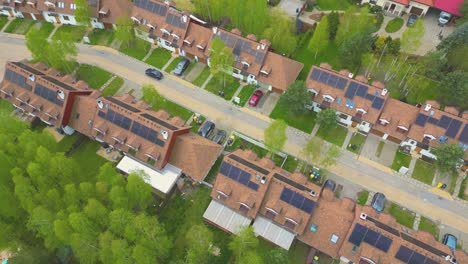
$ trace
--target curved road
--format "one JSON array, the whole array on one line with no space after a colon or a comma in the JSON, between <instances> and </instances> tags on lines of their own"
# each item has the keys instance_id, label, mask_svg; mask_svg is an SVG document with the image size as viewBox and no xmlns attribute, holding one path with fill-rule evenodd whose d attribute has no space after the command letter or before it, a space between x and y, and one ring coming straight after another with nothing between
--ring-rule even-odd
<instances>
[{"instance_id":1,"label":"curved road","mask_svg":"<svg viewBox=\"0 0 468 264\"><path fill-rule=\"evenodd\" d=\"M257 139L263 139L263 130L269 126L270 119L258 113L245 108L239 108L219 97L168 74L162 81L156 82L144 75L144 70L148 67L145 63L121 54L109 48L84 45L79 45L78 61L98 66L138 84L153 83L163 96L195 112L200 113L224 127L231 128ZM411 184L409 180L396 175L388 169L379 169L362 159L358 160L356 156L348 151L344 151L336 166L330 169L331 172L358 184L367 189L377 192L383 192L390 199L414 211L431 219L466 233L468 229L468 207L466 203L452 200L448 195L444 196L433 189ZM3 64L8 60L20 60L31 56L25 45L24 37L0 34L0 62L1 78L3 78ZM288 128L288 140L284 151L295 156L300 156L300 152L310 136L299 132L292 128Z\"/></svg>"}]
</instances>

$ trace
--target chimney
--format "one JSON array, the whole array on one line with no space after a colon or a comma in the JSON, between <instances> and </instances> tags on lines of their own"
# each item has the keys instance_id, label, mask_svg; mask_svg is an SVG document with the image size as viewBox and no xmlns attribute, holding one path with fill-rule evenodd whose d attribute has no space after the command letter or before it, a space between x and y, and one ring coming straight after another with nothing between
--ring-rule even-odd
<instances>
[{"instance_id":1,"label":"chimney","mask_svg":"<svg viewBox=\"0 0 468 264\"><path fill-rule=\"evenodd\" d=\"M310 191L310 195L313 197L315 197L317 195L315 191Z\"/></svg>"},{"instance_id":2,"label":"chimney","mask_svg":"<svg viewBox=\"0 0 468 264\"><path fill-rule=\"evenodd\" d=\"M385 96L388 92L388 90L387 89L383 89L381 93L382 96Z\"/></svg>"},{"instance_id":3,"label":"chimney","mask_svg":"<svg viewBox=\"0 0 468 264\"><path fill-rule=\"evenodd\" d=\"M350 79L354 77L354 74L350 72L348 75L348 79L349 77Z\"/></svg>"},{"instance_id":4,"label":"chimney","mask_svg":"<svg viewBox=\"0 0 468 264\"><path fill-rule=\"evenodd\" d=\"M360 215L360 219L365 220L367 219L367 214L365 213L361 213Z\"/></svg>"},{"instance_id":5,"label":"chimney","mask_svg":"<svg viewBox=\"0 0 468 264\"><path fill-rule=\"evenodd\" d=\"M432 106L430 104L426 104L424 110L424 111L428 112L431 108Z\"/></svg>"},{"instance_id":6,"label":"chimney","mask_svg":"<svg viewBox=\"0 0 468 264\"><path fill-rule=\"evenodd\" d=\"M183 23L187 23L187 21L188 17L185 15L183 15L182 18Z\"/></svg>"},{"instance_id":7,"label":"chimney","mask_svg":"<svg viewBox=\"0 0 468 264\"><path fill-rule=\"evenodd\" d=\"M264 175L261 179L261 183L264 184L266 183L266 178Z\"/></svg>"},{"instance_id":8,"label":"chimney","mask_svg":"<svg viewBox=\"0 0 468 264\"><path fill-rule=\"evenodd\" d=\"M264 50L265 50L266 46L266 44L265 43L261 43L261 49Z\"/></svg>"},{"instance_id":9,"label":"chimney","mask_svg":"<svg viewBox=\"0 0 468 264\"><path fill-rule=\"evenodd\" d=\"M212 28L213 34L217 34L218 28L216 27L214 27Z\"/></svg>"}]
</instances>

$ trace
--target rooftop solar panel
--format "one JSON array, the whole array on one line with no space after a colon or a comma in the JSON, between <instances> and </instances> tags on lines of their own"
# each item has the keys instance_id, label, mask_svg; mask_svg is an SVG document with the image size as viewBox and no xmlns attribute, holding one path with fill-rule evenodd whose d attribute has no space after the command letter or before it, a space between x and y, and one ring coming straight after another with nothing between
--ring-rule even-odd
<instances>
[{"instance_id":1,"label":"rooftop solar panel","mask_svg":"<svg viewBox=\"0 0 468 264\"><path fill-rule=\"evenodd\" d=\"M298 189L304 191L309 192L312 190L308 188L300 184L299 184L292 180L281 175L275 172L274 177L275 178L288 184Z\"/></svg>"},{"instance_id":2,"label":"rooftop solar panel","mask_svg":"<svg viewBox=\"0 0 468 264\"><path fill-rule=\"evenodd\" d=\"M20 62L13 62L13 64L30 72L33 74L38 75L43 75L43 73L27 65Z\"/></svg>"},{"instance_id":3,"label":"rooftop solar panel","mask_svg":"<svg viewBox=\"0 0 468 264\"><path fill-rule=\"evenodd\" d=\"M231 165L225 162L222 162L222 163L220 167L219 173L223 174L224 175L228 175L229 173L230 168L231 170Z\"/></svg>"},{"instance_id":4,"label":"rooftop solar panel","mask_svg":"<svg viewBox=\"0 0 468 264\"><path fill-rule=\"evenodd\" d=\"M238 156L234 155L231 154L229 157L237 162L241 163L241 164L250 168L260 173L265 175L269 174L269 171L254 164Z\"/></svg>"},{"instance_id":5,"label":"rooftop solar panel","mask_svg":"<svg viewBox=\"0 0 468 264\"><path fill-rule=\"evenodd\" d=\"M233 166L232 167L228 176L233 179L237 181L239 176L241 172L241 169L237 167Z\"/></svg>"},{"instance_id":6,"label":"rooftop solar panel","mask_svg":"<svg viewBox=\"0 0 468 264\"><path fill-rule=\"evenodd\" d=\"M294 194L295 193L291 190L287 188L283 188L283 190L280 196L280 199L285 202L289 203L292 198Z\"/></svg>"},{"instance_id":7,"label":"rooftop solar panel","mask_svg":"<svg viewBox=\"0 0 468 264\"><path fill-rule=\"evenodd\" d=\"M462 132L459 137L459 141L460 141L464 143L468 144L468 124L465 124L464 128Z\"/></svg>"},{"instance_id":8,"label":"rooftop solar panel","mask_svg":"<svg viewBox=\"0 0 468 264\"><path fill-rule=\"evenodd\" d=\"M104 98L122 107L135 113L140 112L140 110L121 101L115 98L110 96L107 96Z\"/></svg>"},{"instance_id":9,"label":"rooftop solar panel","mask_svg":"<svg viewBox=\"0 0 468 264\"><path fill-rule=\"evenodd\" d=\"M348 79L343 78L339 78L339 80L336 86L338 88L342 90L344 89L348 81L346 80Z\"/></svg>"},{"instance_id":10,"label":"rooftop solar panel","mask_svg":"<svg viewBox=\"0 0 468 264\"><path fill-rule=\"evenodd\" d=\"M375 109L381 109L384 103L384 99L383 98L375 97L375 99L374 99L372 104L371 107Z\"/></svg>"},{"instance_id":11,"label":"rooftop solar panel","mask_svg":"<svg viewBox=\"0 0 468 264\"><path fill-rule=\"evenodd\" d=\"M248 187L256 191L258 190L259 186L259 185L251 181L249 181L247 185Z\"/></svg>"},{"instance_id":12,"label":"rooftop solar panel","mask_svg":"<svg viewBox=\"0 0 468 264\"><path fill-rule=\"evenodd\" d=\"M449 125L452 120L453 119L447 116L443 115L440 119L437 125L440 127L447 129Z\"/></svg>"},{"instance_id":13,"label":"rooftop solar panel","mask_svg":"<svg viewBox=\"0 0 468 264\"><path fill-rule=\"evenodd\" d=\"M458 120L454 119L453 119L446 131L445 134L447 136L452 137L450 138L455 138L459 131L462 124L462 122Z\"/></svg>"},{"instance_id":14,"label":"rooftop solar panel","mask_svg":"<svg viewBox=\"0 0 468 264\"><path fill-rule=\"evenodd\" d=\"M66 88L64 89L72 91L75 90L77 90L71 86L60 81L56 79L49 76L44 76L43 78L49 81L62 88Z\"/></svg>"},{"instance_id":15,"label":"rooftop solar panel","mask_svg":"<svg viewBox=\"0 0 468 264\"><path fill-rule=\"evenodd\" d=\"M312 212L315 206L315 202L311 200L306 198L301 208L302 210L307 212L310 213Z\"/></svg>"},{"instance_id":16,"label":"rooftop solar panel","mask_svg":"<svg viewBox=\"0 0 468 264\"><path fill-rule=\"evenodd\" d=\"M375 245L376 248L384 252L388 252L389 249L391 245L393 240L383 235L381 235Z\"/></svg>"},{"instance_id":17,"label":"rooftop solar panel","mask_svg":"<svg viewBox=\"0 0 468 264\"><path fill-rule=\"evenodd\" d=\"M421 254L417 252L413 251L413 254L408 262L410 264L424 264L424 263L426 259L426 257Z\"/></svg>"},{"instance_id":18,"label":"rooftop solar panel","mask_svg":"<svg viewBox=\"0 0 468 264\"><path fill-rule=\"evenodd\" d=\"M368 230L368 228L359 224L356 224L350 236L349 241L350 242L355 245L358 246L360 245L364 237Z\"/></svg>"},{"instance_id":19,"label":"rooftop solar panel","mask_svg":"<svg viewBox=\"0 0 468 264\"><path fill-rule=\"evenodd\" d=\"M366 94L365 98L371 101L373 101L375 98L375 96L371 94Z\"/></svg>"},{"instance_id":20,"label":"rooftop solar panel","mask_svg":"<svg viewBox=\"0 0 468 264\"><path fill-rule=\"evenodd\" d=\"M415 124L419 126L424 127L427 121L428 118L429 117L423 114L418 114L418 115L415 121Z\"/></svg>"},{"instance_id":21,"label":"rooftop solar panel","mask_svg":"<svg viewBox=\"0 0 468 264\"><path fill-rule=\"evenodd\" d=\"M435 118L431 117L429 117L427 121L429 123L436 125L438 124L439 120Z\"/></svg>"},{"instance_id":22,"label":"rooftop solar panel","mask_svg":"<svg viewBox=\"0 0 468 264\"><path fill-rule=\"evenodd\" d=\"M297 193L294 193L294 194L291 201L291 205L295 206L297 208L301 208L304 201L305 197L304 197L301 195Z\"/></svg>"},{"instance_id":23,"label":"rooftop solar panel","mask_svg":"<svg viewBox=\"0 0 468 264\"><path fill-rule=\"evenodd\" d=\"M245 185L247 185L250 180L250 174L244 171L241 171L241 172L239 176L238 181L244 184Z\"/></svg>"},{"instance_id":24,"label":"rooftop solar panel","mask_svg":"<svg viewBox=\"0 0 468 264\"><path fill-rule=\"evenodd\" d=\"M299 209L308 213L312 212L315 206L315 202L305 197L299 193L297 193L290 189L286 187L284 187L279 199Z\"/></svg>"},{"instance_id":25,"label":"rooftop solar panel","mask_svg":"<svg viewBox=\"0 0 468 264\"><path fill-rule=\"evenodd\" d=\"M323 83L327 83L328 79L330 76L330 74L326 72L322 72L319 78L319 81Z\"/></svg>"},{"instance_id":26,"label":"rooftop solar panel","mask_svg":"<svg viewBox=\"0 0 468 264\"><path fill-rule=\"evenodd\" d=\"M165 121L151 115L146 113L145 113L141 115L141 116L154 122L171 130L178 130L178 128L176 126L172 125L169 123ZM139 110L138 111L139 113Z\"/></svg>"},{"instance_id":27,"label":"rooftop solar panel","mask_svg":"<svg viewBox=\"0 0 468 264\"><path fill-rule=\"evenodd\" d=\"M345 97L351 99L353 99L358 88L358 84L354 82L351 82L347 89L345 93Z\"/></svg>"},{"instance_id":28,"label":"rooftop solar panel","mask_svg":"<svg viewBox=\"0 0 468 264\"><path fill-rule=\"evenodd\" d=\"M365 97L367 95L368 87L364 85L359 85L356 92L356 95L361 97Z\"/></svg>"},{"instance_id":29,"label":"rooftop solar panel","mask_svg":"<svg viewBox=\"0 0 468 264\"><path fill-rule=\"evenodd\" d=\"M247 172L228 163L224 162L223 161L218 172L244 185L248 187L253 190L257 191L259 187L259 185L254 182L250 181L250 174Z\"/></svg>"},{"instance_id":30,"label":"rooftop solar panel","mask_svg":"<svg viewBox=\"0 0 468 264\"><path fill-rule=\"evenodd\" d=\"M314 80L318 80L320 75L322 71L318 69L313 69L313 70L310 76L310 79Z\"/></svg>"},{"instance_id":31,"label":"rooftop solar panel","mask_svg":"<svg viewBox=\"0 0 468 264\"><path fill-rule=\"evenodd\" d=\"M330 75L327 81L327 84L331 86L335 87L338 80L338 77L334 75Z\"/></svg>"},{"instance_id":32,"label":"rooftop solar panel","mask_svg":"<svg viewBox=\"0 0 468 264\"><path fill-rule=\"evenodd\" d=\"M426 258L425 264L439 264L439 262L431 259L430 258Z\"/></svg>"},{"instance_id":33,"label":"rooftop solar panel","mask_svg":"<svg viewBox=\"0 0 468 264\"><path fill-rule=\"evenodd\" d=\"M445 256L448 254L444 252L427 244L412 237L405 233L401 232L401 237L405 240L415 245L432 253L439 256Z\"/></svg>"},{"instance_id":34,"label":"rooftop solar panel","mask_svg":"<svg viewBox=\"0 0 468 264\"><path fill-rule=\"evenodd\" d=\"M364 238L364 241L369 244L373 246L374 245L375 245L380 236L380 234L373 230L369 229Z\"/></svg>"},{"instance_id":35,"label":"rooftop solar panel","mask_svg":"<svg viewBox=\"0 0 468 264\"><path fill-rule=\"evenodd\" d=\"M367 217L367 221L368 220L372 222L378 227L381 229L386 231L396 236L400 236L400 232L396 229L378 221L379 220L374 219L371 217Z\"/></svg>"},{"instance_id":36,"label":"rooftop solar panel","mask_svg":"<svg viewBox=\"0 0 468 264\"><path fill-rule=\"evenodd\" d=\"M413 253L414 252L410 249L404 246L400 246L400 247L395 256L395 258L405 263L408 263Z\"/></svg>"},{"instance_id":37,"label":"rooftop solar panel","mask_svg":"<svg viewBox=\"0 0 468 264\"><path fill-rule=\"evenodd\" d=\"M171 13L169 13L166 17L166 22L171 25L176 26L176 27L184 29L186 24L182 22L181 17L173 14Z\"/></svg>"}]
</instances>

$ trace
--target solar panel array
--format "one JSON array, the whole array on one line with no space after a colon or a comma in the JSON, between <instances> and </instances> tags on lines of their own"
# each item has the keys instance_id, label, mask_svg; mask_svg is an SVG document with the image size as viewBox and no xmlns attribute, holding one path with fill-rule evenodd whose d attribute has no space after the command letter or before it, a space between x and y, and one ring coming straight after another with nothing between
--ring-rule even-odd
<instances>
[{"instance_id":1,"label":"solar panel array","mask_svg":"<svg viewBox=\"0 0 468 264\"><path fill-rule=\"evenodd\" d=\"M230 164L225 162L222 162L219 172L220 173L244 185L248 187L253 190L257 191L258 189L259 185L254 182L250 181L250 173Z\"/></svg>"},{"instance_id":2,"label":"solar panel array","mask_svg":"<svg viewBox=\"0 0 468 264\"><path fill-rule=\"evenodd\" d=\"M252 43L246 40L243 40L241 36L235 36L219 30L218 35L223 42L224 42L226 46L230 46L229 47L240 51L245 52L255 57L255 62L261 64L263 64L264 59L266 54L266 50L256 49L256 47L252 48ZM238 55L240 54L235 54Z\"/></svg>"},{"instance_id":3,"label":"solar panel array","mask_svg":"<svg viewBox=\"0 0 468 264\"><path fill-rule=\"evenodd\" d=\"M169 24L177 27L183 29L186 27L186 23L183 22L181 17L179 16L177 16L171 13L169 13L166 17L166 22Z\"/></svg>"},{"instance_id":4,"label":"solar panel array","mask_svg":"<svg viewBox=\"0 0 468 264\"><path fill-rule=\"evenodd\" d=\"M366 219L369 221L373 222L376 226L396 236L400 236L400 232L396 229L381 222L368 216Z\"/></svg>"},{"instance_id":5,"label":"solar panel array","mask_svg":"<svg viewBox=\"0 0 468 264\"><path fill-rule=\"evenodd\" d=\"M378 96L380 94L377 92L374 94L369 94L368 91L368 86L352 81L348 87L345 93L345 97L351 99L352 99L356 96L357 96L361 97L370 101L372 101L372 103L371 107L375 109L381 109L384 103L384 99Z\"/></svg>"},{"instance_id":6,"label":"solar panel array","mask_svg":"<svg viewBox=\"0 0 468 264\"><path fill-rule=\"evenodd\" d=\"M29 91L32 91L32 86L27 84L26 82L27 78L9 69L6 69L5 74L5 79L25 89Z\"/></svg>"},{"instance_id":7,"label":"solar panel array","mask_svg":"<svg viewBox=\"0 0 468 264\"><path fill-rule=\"evenodd\" d=\"M237 162L241 163L241 164L254 170L260 173L265 175L269 174L269 171L254 164L238 156L234 155L230 155L229 157Z\"/></svg>"},{"instance_id":8,"label":"solar panel array","mask_svg":"<svg viewBox=\"0 0 468 264\"><path fill-rule=\"evenodd\" d=\"M166 14L167 8L166 6L161 4L157 3L147 0L135 0L134 3L134 5L138 7L153 13L159 15L159 16L163 16Z\"/></svg>"},{"instance_id":9,"label":"solar panel array","mask_svg":"<svg viewBox=\"0 0 468 264\"><path fill-rule=\"evenodd\" d=\"M460 136L459 135L459 140L463 142L468 144L468 124L465 124L464 128Z\"/></svg>"},{"instance_id":10,"label":"solar panel array","mask_svg":"<svg viewBox=\"0 0 468 264\"><path fill-rule=\"evenodd\" d=\"M49 89L45 87L40 84L36 84L34 91L35 94L59 106L63 106L63 101L59 99L56 92Z\"/></svg>"},{"instance_id":11,"label":"solar panel array","mask_svg":"<svg viewBox=\"0 0 468 264\"><path fill-rule=\"evenodd\" d=\"M419 113L416 119L415 124L419 126L423 127L428 123L439 126L440 127L446 129L445 134L447 136L452 137L450 138L455 138L462 125L462 122L456 119L454 119L445 115L444 115L439 119Z\"/></svg>"},{"instance_id":12,"label":"solar panel array","mask_svg":"<svg viewBox=\"0 0 468 264\"><path fill-rule=\"evenodd\" d=\"M349 238L349 242L357 246L359 246L363 241L368 244L384 252L388 251L393 241L393 240L384 235L381 234L360 224L357 223L354 228Z\"/></svg>"},{"instance_id":13,"label":"solar panel array","mask_svg":"<svg viewBox=\"0 0 468 264\"><path fill-rule=\"evenodd\" d=\"M311 214L315 206L315 202L292 190L286 187L284 187L280 197L281 200L303 211Z\"/></svg>"},{"instance_id":14,"label":"solar panel array","mask_svg":"<svg viewBox=\"0 0 468 264\"><path fill-rule=\"evenodd\" d=\"M107 96L104 98L126 109L136 113L138 112L142 112L140 110L121 101L115 98L110 96Z\"/></svg>"},{"instance_id":15,"label":"solar panel array","mask_svg":"<svg viewBox=\"0 0 468 264\"><path fill-rule=\"evenodd\" d=\"M405 263L412 264L437 264L440 262L431 259L417 252L412 250L406 246L402 245L399 249L395 256L395 258Z\"/></svg>"},{"instance_id":16,"label":"solar panel array","mask_svg":"<svg viewBox=\"0 0 468 264\"><path fill-rule=\"evenodd\" d=\"M76 89L67 84L64 83L60 81L49 76L45 76L42 78L46 79L46 80L51 82L58 86L66 89L67 90L71 91L76 90Z\"/></svg>"},{"instance_id":17,"label":"solar panel array","mask_svg":"<svg viewBox=\"0 0 468 264\"><path fill-rule=\"evenodd\" d=\"M141 115L142 116L154 122L167 128L171 130L178 130L178 128L172 125L165 121L155 117L149 114L145 113Z\"/></svg>"},{"instance_id":18,"label":"solar panel array","mask_svg":"<svg viewBox=\"0 0 468 264\"><path fill-rule=\"evenodd\" d=\"M405 240L413 244L430 252L438 256L445 256L448 254L444 252L425 243L412 237L405 233L401 232L401 237Z\"/></svg>"},{"instance_id":19,"label":"solar panel array","mask_svg":"<svg viewBox=\"0 0 468 264\"><path fill-rule=\"evenodd\" d=\"M274 177L275 178L288 184L298 189L304 191L309 192L312 190L310 189L287 178L275 172Z\"/></svg>"},{"instance_id":20,"label":"solar panel array","mask_svg":"<svg viewBox=\"0 0 468 264\"><path fill-rule=\"evenodd\" d=\"M19 67L28 71L33 74L38 75L43 75L43 73L27 65L20 62L13 62L13 64Z\"/></svg>"},{"instance_id":21,"label":"solar panel array","mask_svg":"<svg viewBox=\"0 0 468 264\"><path fill-rule=\"evenodd\" d=\"M107 113L100 111L98 112L98 116L99 116L124 129L129 130L131 125L132 121L131 119L124 116L118 113L111 110L108 110Z\"/></svg>"},{"instance_id":22,"label":"solar panel array","mask_svg":"<svg viewBox=\"0 0 468 264\"><path fill-rule=\"evenodd\" d=\"M310 76L310 79L323 83L342 90L346 87L347 81L348 83L347 79L342 77L331 74L319 69L315 68L314 68Z\"/></svg>"},{"instance_id":23,"label":"solar panel array","mask_svg":"<svg viewBox=\"0 0 468 264\"><path fill-rule=\"evenodd\" d=\"M157 137L158 133L154 130L143 125L138 122L134 121L131 130L131 132L144 138L151 142L156 144L162 147L164 147L165 142Z\"/></svg>"}]
</instances>

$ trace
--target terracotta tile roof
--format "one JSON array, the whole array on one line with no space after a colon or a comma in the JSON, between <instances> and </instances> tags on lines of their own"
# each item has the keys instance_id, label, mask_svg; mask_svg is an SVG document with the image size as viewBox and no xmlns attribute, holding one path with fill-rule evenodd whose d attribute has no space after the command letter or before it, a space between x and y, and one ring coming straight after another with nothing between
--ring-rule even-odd
<instances>
[{"instance_id":1,"label":"terracotta tile roof","mask_svg":"<svg viewBox=\"0 0 468 264\"><path fill-rule=\"evenodd\" d=\"M260 73L256 78L261 82L269 84L276 88L281 90L286 91L289 85L295 81L303 68L303 64L272 52L268 52L264 63ZM269 74L265 74L266 71Z\"/></svg>"},{"instance_id":2,"label":"terracotta tile roof","mask_svg":"<svg viewBox=\"0 0 468 264\"><path fill-rule=\"evenodd\" d=\"M41 11L37 9L37 4L38 0L29 0L24 4L17 5L15 2L16 1L10 1L10 3L5 5L10 5L8 6L12 7L21 12L35 14L39 14L43 13Z\"/></svg>"},{"instance_id":3,"label":"terracotta tile roof","mask_svg":"<svg viewBox=\"0 0 468 264\"><path fill-rule=\"evenodd\" d=\"M449 13L457 16L461 16L462 15L459 10L459 9L462 5L464 1L465 0L435 0L435 6L436 8Z\"/></svg>"},{"instance_id":4,"label":"terracotta tile roof","mask_svg":"<svg viewBox=\"0 0 468 264\"><path fill-rule=\"evenodd\" d=\"M133 6L132 2L127 0L100 0L100 11L105 12L106 10L110 10L105 14L100 14L99 17L100 21L107 23L116 24L119 17L130 17L132 12Z\"/></svg>"},{"instance_id":5,"label":"terracotta tile roof","mask_svg":"<svg viewBox=\"0 0 468 264\"><path fill-rule=\"evenodd\" d=\"M392 98L389 98L386 103L382 112L379 119L373 127L376 130L389 135L393 137L401 140L405 140L407 136L408 132L415 120L419 110L416 106L413 106Z\"/></svg>"},{"instance_id":6,"label":"terracotta tile roof","mask_svg":"<svg viewBox=\"0 0 468 264\"><path fill-rule=\"evenodd\" d=\"M193 56L200 58L206 59L205 52L206 43L210 40L211 35L211 31L210 29L198 24L191 21L187 30L186 37L183 43L182 49Z\"/></svg>"},{"instance_id":7,"label":"terracotta tile roof","mask_svg":"<svg viewBox=\"0 0 468 264\"><path fill-rule=\"evenodd\" d=\"M175 143L169 161L173 165L183 170L185 174L198 181L203 181L222 150L222 147L212 141L193 133L187 133L176 138Z\"/></svg>"}]
</instances>

